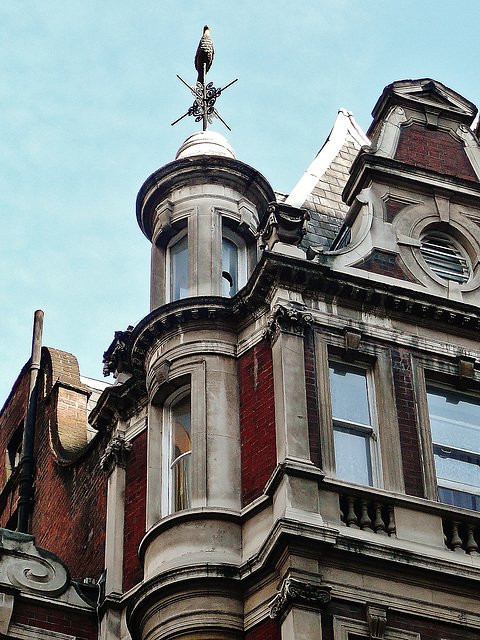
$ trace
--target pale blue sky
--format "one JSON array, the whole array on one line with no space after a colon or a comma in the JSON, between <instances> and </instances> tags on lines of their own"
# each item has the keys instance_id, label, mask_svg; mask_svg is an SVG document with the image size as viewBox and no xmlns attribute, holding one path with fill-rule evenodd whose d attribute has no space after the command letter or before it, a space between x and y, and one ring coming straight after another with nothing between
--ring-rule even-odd
<instances>
[{"instance_id":1,"label":"pale blue sky","mask_svg":"<svg viewBox=\"0 0 480 640\"><path fill-rule=\"evenodd\" d=\"M170 124L191 105L191 95L175 77L177 73L193 84L196 77L192 61L204 23L209 23L217 54L209 78L218 87L240 78L216 103L222 116L234 130L229 134L217 120L213 128L226 135L240 159L260 170L277 190L289 192L325 141L340 106L350 110L364 130L368 128L371 110L385 85L403 78L434 77L479 105L478 42L479 4L474 1L362 1L344 0L292 2L207 0L200 2L129 0L71 0L67 3L56 0L0 2L0 302L0 407L29 355L34 309L45 310L44 343L76 354L84 375L102 378L102 355L116 331L138 322L148 311L150 247L135 222L135 197L144 180L159 167L172 160L183 139L199 127L188 117L172 128Z\"/></svg>"}]
</instances>

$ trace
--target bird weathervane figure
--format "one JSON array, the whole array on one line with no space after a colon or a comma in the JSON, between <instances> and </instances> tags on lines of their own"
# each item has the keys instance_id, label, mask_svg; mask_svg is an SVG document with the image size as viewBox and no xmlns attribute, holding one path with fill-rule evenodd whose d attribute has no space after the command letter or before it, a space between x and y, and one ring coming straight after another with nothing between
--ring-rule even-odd
<instances>
[{"instance_id":1,"label":"bird weathervane figure","mask_svg":"<svg viewBox=\"0 0 480 640\"><path fill-rule=\"evenodd\" d=\"M223 88L215 88L212 83L206 83L206 76L211 67L215 52L208 25L204 25L203 34L200 40L195 57L194 62L197 73L197 80L195 88L192 87L178 75L177 76L182 83L190 89L195 99L193 104L185 114L172 123L172 126L187 116L195 116L195 122L203 121L203 131L207 130L209 122L211 125L213 117L217 117L230 131L231 129L227 124L220 116L215 107L216 100L224 90L236 82L238 78L231 82Z\"/></svg>"}]
</instances>

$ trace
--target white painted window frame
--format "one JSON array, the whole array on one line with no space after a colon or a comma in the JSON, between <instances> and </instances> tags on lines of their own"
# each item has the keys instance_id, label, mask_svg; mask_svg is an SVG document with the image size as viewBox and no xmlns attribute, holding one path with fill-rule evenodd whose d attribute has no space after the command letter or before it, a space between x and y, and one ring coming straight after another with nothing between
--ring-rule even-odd
<instances>
[{"instance_id":1,"label":"white painted window frame","mask_svg":"<svg viewBox=\"0 0 480 640\"><path fill-rule=\"evenodd\" d=\"M345 422L334 418L332 413L332 429L335 433L335 422L339 423L339 426L351 427L354 432L364 433L369 436L367 441L368 443L371 467L370 472L372 483L371 485L364 485L381 488L383 486L382 477L382 472L381 455L379 443L379 431L377 407L373 368L367 364L356 361L352 363L345 362L338 358L332 357L328 357L328 369L331 364L336 364L354 368L365 371L366 376L367 398L371 422L369 426L353 422ZM329 395L330 403L332 406L331 392L329 388ZM328 385L330 374L328 370ZM334 457L336 457L335 450Z\"/></svg>"}]
</instances>

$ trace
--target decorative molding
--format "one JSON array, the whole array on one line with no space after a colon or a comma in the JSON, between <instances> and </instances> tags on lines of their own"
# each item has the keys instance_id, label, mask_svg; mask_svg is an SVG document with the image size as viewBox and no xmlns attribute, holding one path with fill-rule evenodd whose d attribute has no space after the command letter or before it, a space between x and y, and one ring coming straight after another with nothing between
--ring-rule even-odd
<instances>
[{"instance_id":1,"label":"decorative molding","mask_svg":"<svg viewBox=\"0 0 480 640\"><path fill-rule=\"evenodd\" d=\"M362 335L360 332L345 328L344 331L344 339L345 343L344 358L350 360L355 357L355 352L358 352L361 343Z\"/></svg>"},{"instance_id":2,"label":"decorative molding","mask_svg":"<svg viewBox=\"0 0 480 640\"><path fill-rule=\"evenodd\" d=\"M0 528L0 586L16 587L22 591L54 597L61 595L68 587L69 580L67 570L61 561L52 553L35 546L33 536L10 531Z\"/></svg>"},{"instance_id":3,"label":"decorative molding","mask_svg":"<svg viewBox=\"0 0 480 640\"><path fill-rule=\"evenodd\" d=\"M265 335L270 341L272 345L275 343L280 333L283 332L290 333L300 337L304 336L306 327L312 325L313 321L313 315L308 312L298 310L293 308L277 305L269 315L267 321L267 326L265 330Z\"/></svg>"},{"instance_id":4,"label":"decorative molding","mask_svg":"<svg viewBox=\"0 0 480 640\"><path fill-rule=\"evenodd\" d=\"M76 636L63 633L39 627L26 625L17 623L19 624L14 624L9 628L8 633L9 638L15 638L21 640L76 640Z\"/></svg>"},{"instance_id":5,"label":"decorative molding","mask_svg":"<svg viewBox=\"0 0 480 640\"><path fill-rule=\"evenodd\" d=\"M383 640L385 636L387 616L387 607L366 603L366 615L368 626L370 640Z\"/></svg>"},{"instance_id":6,"label":"decorative molding","mask_svg":"<svg viewBox=\"0 0 480 640\"><path fill-rule=\"evenodd\" d=\"M331 588L328 586L303 582L293 578L289 577L284 580L280 589L273 601L270 610L270 617L277 620L283 617L284 613L290 608L295 605L305 606L309 608L318 608L326 606L331 601Z\"/></svg>"},{"instance_id":7,"label":"decorative molding","mask_svg":"<svg viewBox=\"0 0 480 640\"><path fill-rule=\"evenodd\" d=\"M333 616L333 622L334 640L349 640L351 636L368 637L370 632L369 625L364 622L340 616ZM382 637L385 640L420 640L420 634L413 631L406 631L397 629L387 628Z\"/></svg>"},{"instance_id":8,"label":"decorative molding","mask_svg":"<svg viewBox=\"0 0 480 640\"><path fill-rule=\"evenodd\" d=\"M100 465L103 470L110 473L117 465L124 469L126 466L126 460L132 448L132 443L117 435L116 435L111 438L100 460Z\"/></svg>"},{"instance_id":9,"label":"decorative molding","mask_svg":"<svg viewBox=\"0 0 480 640\"><path fill-rule=\"evenodd\" d=\"M0 593L0 634L7 635L9 628L11 618L13 611L14 601L14 597L12 594L4 593Z\"/></svg>"}]
</instances>

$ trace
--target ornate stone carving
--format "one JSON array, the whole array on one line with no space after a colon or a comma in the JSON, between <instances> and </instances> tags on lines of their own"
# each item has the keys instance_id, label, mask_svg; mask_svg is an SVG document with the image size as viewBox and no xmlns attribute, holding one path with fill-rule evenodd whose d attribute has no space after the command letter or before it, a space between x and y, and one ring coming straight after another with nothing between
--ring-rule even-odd
<instances>
[{"instance_id":1,"label":"ornate stone carving","mask_svg":"<svg viewBox=\"0 0 480 640\"><path fill-rule=\"evenodd\" d=\"M331 599L331 587L317 584L307 583L290 577L284 580L280 589L272 603L270 611L270 617L279 620L291 606L296 604L309 607L318 608L327 605Z\"/></svg>"},{"instance_id":2,"label":"ornate stone carving","mask_svg":"<svg viewBox=\"0 0 480 640\"><path fill-rule=\"evenodd\" d=\"M262 244L271 250L277 241L287 244L297 246L300 242L307 231L307 223L309 219L309 215L307 211L282 203L270 203L267 208L267 217L260 232Z\"/></svg>"},{"instance_id":3,"label":"ornate stone carving","mask_svg":"<svg viewBox=\"0 0 480 640\"><path fill-rule=\"evenodd\" d=\"M116 331L114 335L114 339L108 349L104 352L103 359L104 366L103 369L104 377L113 374L116 378L120 372L121 373L127 370L126 363L126 354L131 334L133 330L133 326L129 326L126 331Z\"/></svg>"},{"instance_id":4,"label":"ornate stone carving","mask_svg":"<svg viewBox=\"0 0 480 640\"><path fill-rule=\"evenodd\" d=\"M68 587L68 574L66 568L54 554L35 546L33 536L1 529L0 534L0 584L13 586L21 590L51 596L57 596L63 593Z\"/></svg>"},{"instance_id":5,"label":"ornate stone carving","mask_svg":"<svg viewBox=\"0 0 480 640\"><path fill-rule=\"evenodd\" d=\"M267 322L267 326L265 330L265 334L270 340L273 346L281 331L292 333L299 336L304 336L305 328L313 323L313 316L311 313L284 306L278 305L273 310L269 316Z\"/></svg>"},{"instance_id":6,"label":"ornate stone carving","mask_svg":"<svg viewBox=\"0 0 480 640\"><path fill-rule=\"evenodd\" d=\"M102 457L100 460L100 466L105 471L111 472L116 465L120 466L121 468L125 468L128 454L132 448L132 443L124 440L121 436L113 436L106 448Z\"/></svg>"},{"instance_id":7,"label":"ornate stone carving","mask_svg":"<svg viewBox=\"0 0 480 640\"><path fill-rule=\"evenodd\" d=\"M385 606L369 604L367 602L366 607L366 614L369 631L369 638L372 640L383 640L386 628L387 612L387 607Z\"/></svg>"}]
</instances>

